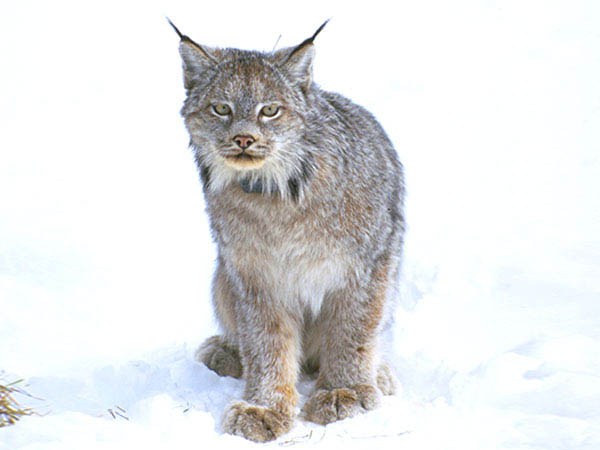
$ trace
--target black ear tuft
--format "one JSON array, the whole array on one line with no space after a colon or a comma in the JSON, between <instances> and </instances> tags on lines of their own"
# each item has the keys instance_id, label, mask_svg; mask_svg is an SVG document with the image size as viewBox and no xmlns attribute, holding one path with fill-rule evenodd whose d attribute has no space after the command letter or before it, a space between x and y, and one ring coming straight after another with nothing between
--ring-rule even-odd
<instances>
[{"instance_id":1,"label":"black ear tuft","mask_svg":"<svg viewBox=\"0 0 600 450\"><path fill-rule=\"evenodd\" d=\"M168 22L172 27L178 35L180 39L184 39L185 37L173 23L167 16L166 18Z\"/></svg>"},{"instance_id":2,"label":"black ear tuft","mask_svg":"<svg viewBox=\"0 0 600 450\"><path fill-rule=\"evenodd\" d=\"M217 59L211 54L211 50L199 45L186 35L180 32L177 28L168 17L168 21L180 38L179 50L183 61L184 75L184 82L186 89L190 89L202 76L208 70L215 67L218 63Z\"/></svg>"},{"instance_id":3,"label":"black ear tuft","mask_svg":"<svg viewBox=\"0 0 600 450\"><path fill-rule=\"evenodd\" d=\"M306 90L312 81L312 65L315 53L314 48L313 41L329 21L328 18L317 30L314 34L295 47L278 51L275 55L276 58L285 52L285 56L279 66L283 69Z\"/></svg>"},{"instance_id":4,"label":"black ear tuft","mask_svg":"<svg viewBox=\"0 0 600 450\"><path fill-rule=\"evenodd\" d=\"M304 47L313 43L314 40L331 19L327 19L316 31L310 38L305 39L302 43L295 47L289 55L288 60L292 58L295 53L299 51Z\"/></svg>"}]
</instances>

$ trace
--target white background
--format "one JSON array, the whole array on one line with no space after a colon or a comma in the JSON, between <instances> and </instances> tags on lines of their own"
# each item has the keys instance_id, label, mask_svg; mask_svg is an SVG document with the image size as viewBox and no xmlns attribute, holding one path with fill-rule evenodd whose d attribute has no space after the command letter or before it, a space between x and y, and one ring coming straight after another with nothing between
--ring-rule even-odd
<instances>
[{"instance_id":1,"label":"white background","mask_svg":"<svg viewBox=\"0 0 600 450\"><path fill-rule=\"evenodd\" d=\"M283 441L297 437L299 444L362 448L367 437L384 445L405 445L409 448L513 448L592 449L600 445L600 181L600 8L595 1L456 1L405 2L202 2L3 2L0 7L0 369L6 382L24 376L29 391L44 400L23 399L49 415L26 419L13 428L0 430L0 448L117 448L141 444L170 449L175 441L191 448L209 442L244 442L221 434L218 417L226 402L240 395L242 382L217 377L192 361L193 348L216 331L208 297L215 253L204 211L202 192L179 111L184 97L178 41L165 16L200 44L270 51L280 35L279 47L300 43L326 19L333 18L318 38L314 78L323 88L344 94L374 112L390 136L406 169L408 233L394 350L403 392L375 412L323 428L300 423ZM113 419L107 409L126 409L129 421Z\"/></svg>"}]
</instances>

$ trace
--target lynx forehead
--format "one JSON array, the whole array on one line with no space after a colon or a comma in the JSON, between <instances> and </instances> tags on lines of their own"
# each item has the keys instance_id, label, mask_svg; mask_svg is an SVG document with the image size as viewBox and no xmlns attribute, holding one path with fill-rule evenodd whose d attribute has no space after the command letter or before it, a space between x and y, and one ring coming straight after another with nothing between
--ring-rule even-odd
<instances>
[{"instance_id":1,"label":"lynx forehead","mask_svg":"<svg viewBox=\"0 0 600 450\"><path fill-rule=\"evenodd\" d=\"M229 405L223 416L223 431L261 442L275 439L292 428L298 396L295 384L301 370L316 379L315 388L302 409L301 418L324 425L377 407L381 396L394 393L394 376L378 347L379 338L390 329L397 284L404 227L402 166L385 132L369 112L340 95L321 90L312 80L314 41L327 22L299 45L267 53L235 49L210 48L196 43L173 27L179 35L186 96L182 112L203 185L211 230L218 249L218 259L212 288L213 305L222 333L207 340L196 353L199 360L221 375L246 379L244 399Z\"/></svg>"}]
</instances>

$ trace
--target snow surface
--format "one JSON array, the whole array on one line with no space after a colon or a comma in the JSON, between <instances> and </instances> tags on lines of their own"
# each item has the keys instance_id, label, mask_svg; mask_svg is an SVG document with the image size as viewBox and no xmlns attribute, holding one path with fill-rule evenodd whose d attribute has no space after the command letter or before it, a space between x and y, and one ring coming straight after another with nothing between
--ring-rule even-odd
<instances>
[{"instance_id":1,"label":"snow surface","mask_svg":"<svg viewBox=\"0 0 600 450\"><path fill-rule=\"evenodd\" d=\"M370 109L383 123L405 164L408 188L405 263L393 348L402 390L374 412L323 427L301 422L270 447L453 449L600 449L600 83L600 3L593 1L455 1L405 2L304 2L286 7L281 1L211 4L207 2L5 2L0 5L0 366L4 381L25 377L27 391L37 398L20 397L22 403L42 413L0 430L0 449L200 448L218 444L250 449L257 445L219 431L219 415L228 402L241 397L243 382L218 376L193 361L194 348L216 331L208 296L215 251L211 242L200 187L179 111L184 96L176 36L163 18L166 14L186 33L204 44L270 50L281 33L280 47L302 41L327 17L334 17L317 41L315 79L325 88L341 92ZM298 385L304 401L312 385L306 381Z\"/></svg>"}]
</instances>

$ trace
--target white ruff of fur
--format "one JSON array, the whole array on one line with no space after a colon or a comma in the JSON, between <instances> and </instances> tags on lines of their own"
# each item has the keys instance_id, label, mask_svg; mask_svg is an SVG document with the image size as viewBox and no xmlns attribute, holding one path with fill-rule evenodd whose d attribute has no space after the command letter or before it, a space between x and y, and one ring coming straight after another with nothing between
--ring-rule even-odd
<instances>
[{"instance_id":1,"label":"white ruff of fur","mask_svg":"<svg viewBox=\"0 0 600 450\"><path fill-rule=\"evenodd\" d=\"M200 155L203 162L210 170L210 182L208 186L209 192L218 193L230 185L239 183L243 180L248 180L251 185L260 180L263 187L263 194L277 193L281 199L286 200L292 198L288 181L291 177L301 177L303 169L295 151L288 145L279 146L274 152L267 156L264 164L257 168L248 168L232 167L215 151L206 152L193 144L192 149ZM302 188L298 193L298 202L302 201L304 197Z\"/></svg>"}]
</instances>

